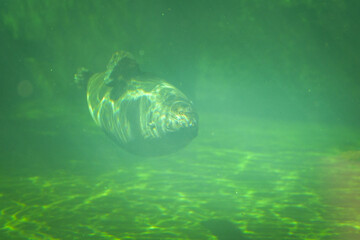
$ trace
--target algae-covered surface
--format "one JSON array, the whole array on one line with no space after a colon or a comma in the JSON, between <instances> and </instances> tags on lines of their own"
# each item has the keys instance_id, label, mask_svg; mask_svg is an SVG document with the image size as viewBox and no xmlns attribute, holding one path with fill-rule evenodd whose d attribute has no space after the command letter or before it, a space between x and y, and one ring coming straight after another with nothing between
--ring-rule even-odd
<instances>
[{"instance_id":1,"label":"algae-covered surface","mask_svg":"<svg viewBox=\"0 0 360 240\"><path fill-rule=\"evenodd\" d=\"M292 122L265 121L258 119L247 119L234 115L220 115L200 114L202 121L201 132L197 139L185 149L172 155L156 158L137 158L122 151L91 123L89 116L79 113L75 116L79 121L65 118L56 120L37 118L35 114L31 119L18 115L8 122L2 120L2 131L15 134L2 139L2 144L9 146L8 151L2 154L8 164L1 167L0 203L1 209L0 222L1 228L0 239L305 239L357 239L360 235L360 213L358 207L360 203L360 158L358 129ZM81 124L88 122L88 127Z\"/></svg>"}]
</instances>

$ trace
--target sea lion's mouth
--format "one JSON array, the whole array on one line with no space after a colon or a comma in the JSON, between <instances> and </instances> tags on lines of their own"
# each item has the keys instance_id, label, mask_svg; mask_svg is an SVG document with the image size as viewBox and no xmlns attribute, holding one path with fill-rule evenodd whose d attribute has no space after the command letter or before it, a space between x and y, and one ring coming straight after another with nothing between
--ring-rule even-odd
<instances>
[{"instance_id":1,"label":"sea lion's mouth","mask_svg":"<svg viewBox=\"0 0 360 240\"><path fill-rule=\"evenodd\" d=\"M194 112L187 112L185 113L181 112L177 112L179 113L172 114L169 118L167 122L166 127L169 131L177 131L178 129L185 128L197 127L197 114Z\"/></svg>"},{"instance_id":2,"label":"sea lion's mouth","mask_svg":"<svg viewBox=\"0 0 360 240\"><path fill-rule=\"evenodd\" d=\"M185 127L184 125L182 126L178 125L178 127L174 129L169 133L168 133L170 138L174 140L174 139L178 139L175 141L187 141L196 137L198 133L198 125L193 122L187 122Z\"/></svg>"}]
</instances>

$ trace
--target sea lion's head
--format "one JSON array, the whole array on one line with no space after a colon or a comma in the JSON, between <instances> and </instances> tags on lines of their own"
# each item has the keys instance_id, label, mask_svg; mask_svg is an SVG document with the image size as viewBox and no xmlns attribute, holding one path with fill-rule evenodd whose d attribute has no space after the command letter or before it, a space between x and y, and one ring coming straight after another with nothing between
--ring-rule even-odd
<instances>
[{"instance_id":1,"label":"sea lion's head","mask_svg":"<svg viewBox=\"0 0 360 240\"><path fill-rule=\"evenodd\" d=\"M161 135L166 134L186 131L190 135L194 138L197 134L198 126L198 116L195 110L192 102L178 89L169 83L163 82L156 87L153 91L155 96L154 101L152 105L149 109L152 113L153 121L158 124L157 129Z\"/></svg>"},{"instance_id":2,"label":"sea lion's head","mask_svg":"<svg viewBox=\"0 0 360 240\"><path fill-rule=\"evenodd\" d=\"M176 135L180 135L185 138L191 139L197 136L198 128L198 115L195 110L192 102L189 99L181 97L174 97L172 101L171 99L166 102L166 105L170 105L168 107L169 111L165 114L165 118L161 119L163 126L165 134Z\"/></svg>"},{"instance_id":3,"label":"sea lion's head","mask_svg":"<svg viewBox=\"0 0 360 240\"><path fill-rule=\"evenodd\" d=\"M136 148L136 154L145 155L161 155L170 153L182 148L188 144L191 140L197 136L198 130L198 124L199 118L192 102L178 89L172 85L166 82L159 82L152 90L146 94L146 98L142 98L140 106L140 110L142 117L140 117L140 131L142 136L141 147L142 149L139 153L139 144Z\"/></svg>"}]
</instances>

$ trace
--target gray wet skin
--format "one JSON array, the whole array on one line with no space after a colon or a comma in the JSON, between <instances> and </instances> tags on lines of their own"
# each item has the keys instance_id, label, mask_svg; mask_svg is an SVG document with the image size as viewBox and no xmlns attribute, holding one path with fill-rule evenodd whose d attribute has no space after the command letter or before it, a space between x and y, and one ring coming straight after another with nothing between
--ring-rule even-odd
<instances>
[{"instance_id":1,"label":"gray wet skin","mask_svg":"<svg viewBox=\"0 0 360 240\"><path fill-rule=\"evenodd\" d=\"M198 130L198 115L195 110L192 102L178 89L172 85L161 79L141 72L137 64L130 54L123 52L116 52L110 60L106 71L102 73L97 73L91 76L87 85L87 99L90 112L95 122L115 141L124 149L134 154L144 156L156 156L168 154L176 151L186 146L191 140L197 136Z\"/></svg>"}]
</instances>

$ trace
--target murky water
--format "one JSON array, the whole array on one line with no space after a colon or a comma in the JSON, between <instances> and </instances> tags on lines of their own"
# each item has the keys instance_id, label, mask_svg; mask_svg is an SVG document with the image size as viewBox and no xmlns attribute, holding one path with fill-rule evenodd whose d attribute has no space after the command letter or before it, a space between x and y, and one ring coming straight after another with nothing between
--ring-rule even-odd
<instances>
[{"instance_id":1,"label":"murky water","mask_svg":"<svg viewBox=\"0 0 360 240\"><path fill-rule=\"evenodd\" d=\"M360 238L360 148L358 63L359 47L353 43L360 38L354 29L359 26L354 17L360 4L336 1L320 3L310 1L281 1L269 3L265 1L239 1L233 2L119 1L5 1L1 5L2 72L0 130L0 239L57 239L61 240L92 239L211 239L226 240L257 239L324 239L354 240ZM200 116L199 136L186 147L175 153L160 157L139 157L122 150L95 125L89 113L84 90L76 89L72 79L77 67L83 65L98 71L104 71L109 56L119 48L132 51L144 70L154 72L181 89L193 99Z\"/></svg>"}]
</instances>

